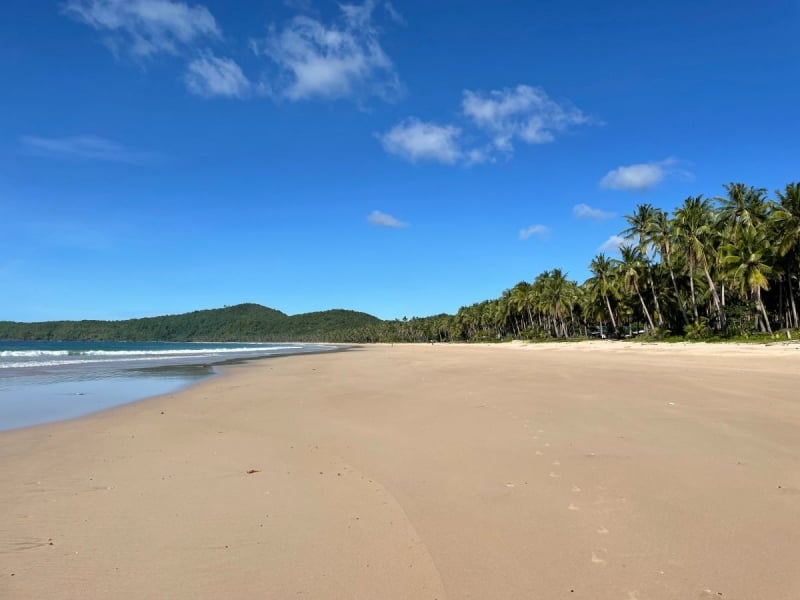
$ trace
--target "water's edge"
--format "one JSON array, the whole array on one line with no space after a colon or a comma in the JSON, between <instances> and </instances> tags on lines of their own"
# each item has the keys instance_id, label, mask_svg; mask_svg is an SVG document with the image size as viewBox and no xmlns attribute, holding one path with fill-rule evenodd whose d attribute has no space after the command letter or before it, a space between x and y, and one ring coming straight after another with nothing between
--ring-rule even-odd
<instances>
[{"instance_id":1,"label":"water's edge","mask_svg":"<svg viewBox=\"0 0 800 600\"><path fill-rule=\"evenodd\" d=\"M6 405L0 416L0 435L6 432L43 426L84 418L120 407L184 391L219 376L223 376L226 367L246 364L267 359L334 353L347 351L357 346L328 345L328 349L303 352L244 357L237 357L194 364L159 365L147 367L134 367L121 369L121 376L54 384L59 390L55 393L46 394L45 386L29 385L9 386L4 395L17 394L15 404L10 408ZM36 404L38 410L31 410L30 406Z\"/></svg>"}]
</instances>

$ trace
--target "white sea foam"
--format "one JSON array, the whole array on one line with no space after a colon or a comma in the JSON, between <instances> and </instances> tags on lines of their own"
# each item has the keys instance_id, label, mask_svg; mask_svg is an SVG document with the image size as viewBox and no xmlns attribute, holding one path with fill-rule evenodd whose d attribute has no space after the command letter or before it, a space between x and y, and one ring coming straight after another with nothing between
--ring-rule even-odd
<instances>
[{"instance_id":1,"label":"white sea foam","mask_svg":"<svg viewBox=\"0 0 800 600\"><path fill-rule=\"evenodd\" d=\"M27 350L23 351L0 351L0 358L4 358L8 357L12 358L21 357L48 356L65 356L70 354L70 352L66 350L53 351L47 350Z\"/></svg>"},{"instance_id":2,"label":"white sea foam","mask_svg":"<svg viewBox=\"0 0 800 600\"><path fill-rule=\"evenodd\" d=\"M77 349L65 350L8 350L0 352L0 369L45 367L76 366L88 364L105 364L125 362L138 362L149 361L153 362L210 358L239 355L243 357L250 357L254 355L265 355L297 350L302 350L305 346L295 345L268 346L258 345L232 347L226 346L207 346L195 348L163 348L155 350L81 350Z\"/></svg>"},{"instance_id":3,"label":"white sea foam","mask_svg":"<svg viewBox=\"0 0 800 600\"><path fill-rule=\"evenodd\" d=\"M249 347L208 347L200 349L174 349L152 350L88 350L84 351L76 350L35 350L13 351L0 351L0 358L10 358L72 356L107 356L111 357L120 356L163 356L178 355L187 356L192 355L199 356L232 353L272 352L299 349L303 346L253 346Z\"/></svg>"}]
</instances>

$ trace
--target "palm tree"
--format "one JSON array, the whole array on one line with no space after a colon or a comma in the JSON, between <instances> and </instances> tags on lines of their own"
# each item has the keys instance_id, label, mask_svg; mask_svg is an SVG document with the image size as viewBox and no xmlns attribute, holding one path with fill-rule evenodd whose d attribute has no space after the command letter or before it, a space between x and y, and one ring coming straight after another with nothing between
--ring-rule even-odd
<instances>
[{"instance_id":1,"label":"palm tree","mask_svg":"<svg viewBox=\"0 0 800 600\"><path fill-rule=\"evenodd\" d=\"M645 258L649 257L650 250L653 245L653 239L652 235L653 223L656 217L656 210L651 204L639 204L632 215L625 215L624 217L630 226L620 234L627 239L636 239L638 248L640 252ZM659 304L658 298L650 269L646 268L649 286L652 294L659 327L663 327L664 322Z\"/></svg>"},{"instance_id":2,"label":"palm tree","mask_svg":"<svg viewBox=\"0 0 800 600\"><path fill-rule=\"evenodd\" d=\"M714 233L711 203L700 196L686 198L681 206L675 211L676 238L681 244L686 255L689 271L689 278L695 322L699 320L694 281L695 272L699 266L706 276L713 303L718 315L718 324L720 328L724 327L725 321L724 313L717 290L709 269L710 261L709 255L714 249L712 243Z\"/></svg>"},{"instance_id":3,"label":"palm tree","mask_svg":"<svg viewBox=\"0 0 800 600\"><path fill-rule=\"evenodd\" d=\"M727 197L717 197L716 200L720 203L719 220L721 225L730 231L733 239L737 238L741 230L756 227L766 220L769 210L769 204L766 199L766 189L749 187L741 183L731 183L723 186L727 193Z\"/></svg>"},{"instance_id":4,"label":"palm tree","mask_svg":"<svg viewBox=\"0 0 800 600\"><path fill-rule=\"evenodd\" d=\"M756 308L763 320L764 327L772 335L772 331L767 313L761 298L761 290L769 290L769 278L773 270L768 261L770 245L765 233L761 230L753 228L744 228L740 232L737 240L723 246L723 262L731 276L732 281L738 285L743 296L749 295L754 299Z\"/></svg>"},{"instance_id":5,"label":"palm tree","mask_svg":"<svg viewBox=\"0 0 800 600\"><path fill-rule=\"evenodd\" d=\"M511 292L511 300L515 309L520 316L523 329L533 328L533 317L531 311L531 296L530 292L531 286L529 283L523 281L514 286ZM527 323L525 319L527 315Z\"/></svg>"},{"instance_id":6,"label":"palm tree","mask_svg":"<svg viewBox=\"0 0 800 600\"><path fill-rule=\"evenodd\" d=\"M689 323L682 295L680 294L672 263L673 226L666 212L660 209L656 209L651 223L650 234L653 245L657 250L661 257L662 262L667 266L675 295L680 309L683 320L685 325Z\"/></svg>"},{"instance_id":7,"label":"palm tree","mask_svg":"<svg viewBox=\"0 0 800 600\"><path fill-rule=\"evenodd\" d=\"M798 266L798 259L800 259L800 182L786 184L784 191L776 190L776 194L779 203L773 214L773 220L775 227L779 256L787 257L786 272L789 300L794 328L800 326L792 285L793 269Z\"/></svg>"},{"instance_id":8,"label":"palm tree","mask_svg":"<svg viewBox=\"0 0 800 600\"><path fill-rule=\"evenodd\" d=\"M625 245L620 247L620 252L621 258L617 263L620 270L620 275L626 287L631 291L635 291L641 304L643 312L647 320L651 332L656 330L653 320L640 291L639 284L640 274L646 269L646 259L639 250L632 245Z\"/></svg>"},{"instance_id":9,"label":"palm tree","mask_svg":"<svg viewBox=\"0 0 800 600\"><path fill-rule=\"evenodd\" d=\"M617 325L614 313L612 309L609 296L616 295L617 291L614 284L614 263L606 257L604 253L600 253L591 262L589 268L593 275L588 281L590 285L595 288L605 303L612 326L616 331Z\"/></svg>"}]
</instances>

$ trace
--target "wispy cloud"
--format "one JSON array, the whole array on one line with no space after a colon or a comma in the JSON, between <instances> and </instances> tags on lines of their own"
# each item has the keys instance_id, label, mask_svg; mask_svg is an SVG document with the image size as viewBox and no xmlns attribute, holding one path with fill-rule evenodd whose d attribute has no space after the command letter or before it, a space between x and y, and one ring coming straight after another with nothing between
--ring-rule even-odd
<instances>
[{"instance_id":1,"label":"wispy cloud","mask_svg":"<svg viewBox=\"0 0 800 600\"><path fill-rule=\"evenodd\" d=\"M628 242L623 237L616 235L612 235L597 249L600 251L616 251L623 245Z\"/></svg>"},{"instance_id":2,"label":"wispy cloud","mask_svg":"<svg viewBox=\"0 0 800 600\"><path fill-rule=\"evenodd\" d=\"M398 24L404 26L408 24L405 19L400 12L396 10L392 3L387 1L388 2L383 3L384 9L391 20Z\"/></svg>"},{"instance_id":3,"label":"wispy cloud","mask_svg":"<svg viewBox=\"0 0 800 600\"><path fill-rule=\"evenodd\" d=\"M496 162L498 156L511 157L515 143L542 144L555 141L556 137L574 127L595 122L580 110L566 102L559 103L551 99L542 89L526 85L519 85L514 88L507 88L485 92L467 90L463 92L462 107L462 125L442 124L411 118L405 120L380 137L387 151L403 156L409 160L429 159L450 164L474 165L479 163ZM396 145L387 145L386 138L400 132L408 135L425 133L428 140L434 133L440 142L437 146L447 151L426 153L398 152ZM463 131L465 136L458 135Z\"/></svg>"},{"instance_id":4,"label":"wispy cloud","mask_svg":"<svg viewBox=\"0 0 800 600\"><path fill-rule=\"evenodd\" d=\"M424 122L411 118L400 123L379 137L386 151L399 156L413 162L421 160L431 160L447 164L453 164L462 158L458 140L460 129L453 126L445 126Z\"/></svg>"},{"instance_id":5,"label":"wispy cloud","mask_svg":"<svg viewBox=\"0 0 800 600\"><path fill-rule=\"evenodd\" d=\"M191 61L188 66L185 79L188 90L197 95L208 97L217 96L241 98L246 96L252 87L239 66L233 60L208 55Z\"/></svg>"},{"instance_id":6,"label":"wispy cloud","mask_svg":"<svg viewBox=\"0 0 800 600\"><path fill-rule=\"evenodd\" d=\"M132 150L114 141L102 137L91 135L57 138L49 138L27 135L18 139L24 151L34 155L53 158L81 160L94 160L134 164L144 164L156 161L161 157L154 153Z\"/></svg>"},{"instance_id":7,"label":"wispy cloud","mask_svg":"<svg viewBox=\"0 0 800 600\"><path fill-rule=\"evenodd\" d=\"M514 139L530 144L540 144L553 142L557 135L574 126L590 123L590 118L579 109L564 102L560 103L553 100L540 88L524 85L519 85L514 88L507 88L486 92L475 92L467 90L463 92L462 111L479 128L491 135L494 147L503 152L512 152Z\"/></svg>"},{"instance_id":8,"label":"wispy cloud","mask_svg":"<svg viewBox=\"0 0 800 600\"><path fill-rule=\"evenodd\" d=\"M408 223L402 221L393 216L374 209L374 211L367 217L367 221L372 225L390 228L404 228L408 226Z\"/></svg>"},{"instance_id":9,"label":"wispy cloud","mask_svg":"<svg viewBox=\"0 0 800 600\"><path fill-rule=\"evenodd\" d=\"M600 220L610 219L614 217L615 213L592 207L584 203L580 203L573 206L573 214L577 219Z\"/></svg>"},{"instance_id":10,"label":"wispy cloud","mask_svg":"<svg viewBox=\"0 0 800 600\"><path fill-rule=\"evenodd\" d=\"M181 47L185 47L207 38L219 38L221 32L212 14L202 5L190 6L186 3L169 0L68 0L64 5L64 12L72 18L81 21L106 34L110 46L116 52L124 51L138 57L146 57L162 52L177 53Z\"/></svg>"},{"instance_id":11,"label":"wispy cloud","mask_svg":"<svg viewBox=\"0 0 800 600\"><path fill-rule=\"evenodd\" d=\"M550 230L547 226L540 224L536 224L528 227L519 231L519 240L526 240L533 237L540 239L545 239L548 235Z\"/></svg>"},{"instance_id":12,"label":"wispy cloud","mask_svg":"<svg viewBox=\"0 0 800 600\"><path fill-rule=\"evenodd\" d=\"M201 5L190 6L186 3L173 0L68 0L64 6L64 12L71 17L89 25L104 34L109 47L117 55L126 54L138 59L147 59L159 54L179 55L188 61L184 78L187 89L194 94L206 97L218 96L233 98L243 98L254 88L236 62L229 58L218 58L203 46L221 38L221 31L214 17L206 7Z\"/></svg>"},{"instance_id":13,"label":"wispy cloud","mask_svg":"<svg viewBox=\"0 0 800 600\"><path fill-rule=\"evenodd\" d=\"M673 175L678 175L691 178L690 172L677 168L678 161L672 157L659 161L620 166L608 172L601 180L599 185L604 188L627 191L638 192L646 191L658 185L667 177Z\"/></svg>"},{"instance_id":14,"label":"wispy cloud","mask_svg":"<svg viewBox=\"0 0 800 600\"><path fill-rule=\"evenodd\" d=\"M340 4L341 14L336 22L329 24L308 16L296 16L281 28L272 25L265 39L251 42L256 54L270 58L277 71L267 86L275 96L293 100L316 98L332 99L353 97L359 99L375 95L388 100L394 98L401 92L401 85L393 64L381 46L379 32L372 22L376 2L367 0L362 5Z\"/></svg>"}]
</instances>

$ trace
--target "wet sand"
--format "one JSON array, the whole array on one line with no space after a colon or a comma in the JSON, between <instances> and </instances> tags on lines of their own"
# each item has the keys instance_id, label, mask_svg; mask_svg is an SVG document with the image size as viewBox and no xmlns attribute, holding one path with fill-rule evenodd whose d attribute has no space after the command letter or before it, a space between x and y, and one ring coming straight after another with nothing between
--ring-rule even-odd
<instances>
[{"instance_id":1,"label":"wet sand","mask_svg":"<svg viewBox=\"0 0 800 600\"><path fill-rule=\"evenodd\" d=\"M224 375L184 391L70 421L0 433L0 598L541 599L798 599L800 587L800 346L646 345L605 341L576 344L477 346L376 346L335 354L276 358L227 368Z\"/></svg>"}]
</instances>

